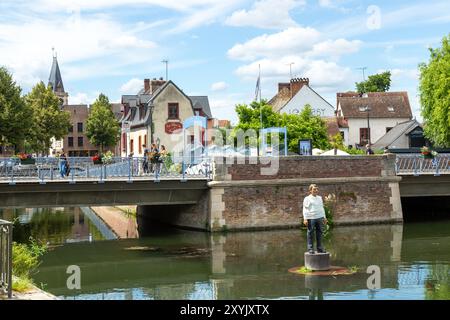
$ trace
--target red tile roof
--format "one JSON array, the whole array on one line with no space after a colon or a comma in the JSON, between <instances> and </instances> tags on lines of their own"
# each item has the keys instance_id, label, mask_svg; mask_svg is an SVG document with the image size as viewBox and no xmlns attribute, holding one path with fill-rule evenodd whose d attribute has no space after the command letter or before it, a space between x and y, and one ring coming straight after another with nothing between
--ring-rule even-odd
<instances>
[{"instance_id":1,"label":"red tile roof","mask_svg":"<svg viewBox=\"0 0 450 320\"><path fill-rule=\"evenodd\" d=\"M405 118L412 119L412 113L407 92L382 92L368 93L368 98L361 97L359 93L351 92L347 92L345 93L337 93L337 105L341 107L343 117L347 119L350 118L363 118L367 117L367 111L364 110L366 106L370 106L370 117L377 118Z\"/></svg>"}]
</instances>

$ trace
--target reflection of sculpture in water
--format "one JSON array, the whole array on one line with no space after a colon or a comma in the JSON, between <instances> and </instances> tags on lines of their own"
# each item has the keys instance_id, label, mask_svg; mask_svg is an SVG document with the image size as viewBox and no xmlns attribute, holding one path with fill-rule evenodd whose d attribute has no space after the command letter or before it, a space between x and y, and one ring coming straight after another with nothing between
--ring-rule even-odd
<instances>
[{"instance_id":1,"label":"reflection of sculpture in water","mask_svg":"<svg viewBox=\"0 0 450 320\"><path fill-rule=\"evenodd\" d=\"M309 300L324 300L324 297L323 292L326 292L326 290L329 286L330 281L330 277L326 276L305 275L305 286L308 290Z\"/></svg>"}]
</instances>

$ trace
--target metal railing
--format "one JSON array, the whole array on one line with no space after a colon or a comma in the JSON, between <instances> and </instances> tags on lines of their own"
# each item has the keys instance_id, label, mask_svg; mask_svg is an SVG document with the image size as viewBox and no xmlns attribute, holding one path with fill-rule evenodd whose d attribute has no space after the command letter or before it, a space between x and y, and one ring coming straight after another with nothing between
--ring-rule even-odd
<instances>
[{"instance_id":1,"label":"metal railing","mask_svg":"<svg viewBox=\"0 0 450 320\"><path fill-rule=\"evenodd\" d=\"M397 175L412 175L417 176L426 174L438 176L442 174L450 174L450 154L439 154L431 158L425 158L420 154L397 154L396 157L395 170Z\"/></svg>"},{"instance_id":2,"label":"metal railing","mask_svg":"<svg viewBox=\"0 0 450 320\"><path fill-rule=\"evenodd\" d=\"M13 224L10 222L4 220L0 220L0 293L7 294L8 298L12 298L12 240Z\"/></svg>"},{"instance_id":3,"label":"metal railing","mask_svg":"<svg viewBox=\"0 0 450 320\"><path fill-rule=\"evenodd\" d=\"M14 158L0 158L0 181L7 182L14 184L19 181L33 181L44 184L50 181L67 181L70 183L76 183L76 181L97 180L100 184L106 180L112 180L121 178L126 179L130 182L134 180L150 179L157 182L163 179L179 179L183 181L190 179L211 179L212 170L211 159L206 157L194 158L187 156L181 158L181 162L171 164L167 161L163 161L155 163L147 161L142 157L115 157L103 163L96 163L89 157L68 157L66 161L53 157L41 157L33 158L32 163L22 162L18 159ZM68 164L67 168L64 164Z\"/></svg>"}]
</instances>

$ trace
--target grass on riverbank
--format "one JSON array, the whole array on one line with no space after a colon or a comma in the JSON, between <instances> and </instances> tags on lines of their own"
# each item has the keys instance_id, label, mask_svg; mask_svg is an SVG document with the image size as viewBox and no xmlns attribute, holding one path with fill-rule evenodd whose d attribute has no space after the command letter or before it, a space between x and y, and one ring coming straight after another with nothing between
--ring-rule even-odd
<instances>
[{"instance_id":1,"label":"grass on riverbank","mask_svg":"<svg viewBox=\"0 0 450 320\"><path fill-rule=\"evenodd\" d=\"M31 279L31 275L35 272L37 268L40 264L39 258L48 250L47 246L37 243L34 239L30 238L30 244L19 243L13 242L13 257L12 264L13 282L12 286L14 291L25 292L33 288L34 283Z\"/></svg>"}]
</instances>

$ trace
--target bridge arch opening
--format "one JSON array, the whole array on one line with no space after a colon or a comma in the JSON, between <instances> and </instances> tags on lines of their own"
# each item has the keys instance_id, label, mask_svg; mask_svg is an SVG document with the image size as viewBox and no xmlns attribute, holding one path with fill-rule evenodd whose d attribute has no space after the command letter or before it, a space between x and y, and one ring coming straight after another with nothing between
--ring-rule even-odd
<instances>
[{"instance_id":1,"label":"bridge arch opening","mask_svg":"<svg viewBox=\"0 0 450 320\"><path fill-rule=\"evenodd\" d=\"M446 220L450 219L450 196L429 196L425 197L402 197L401 200L402 204L403 218L405 223L412 222L419 222L435 220Z\"/></svg>"}]
</instances>

